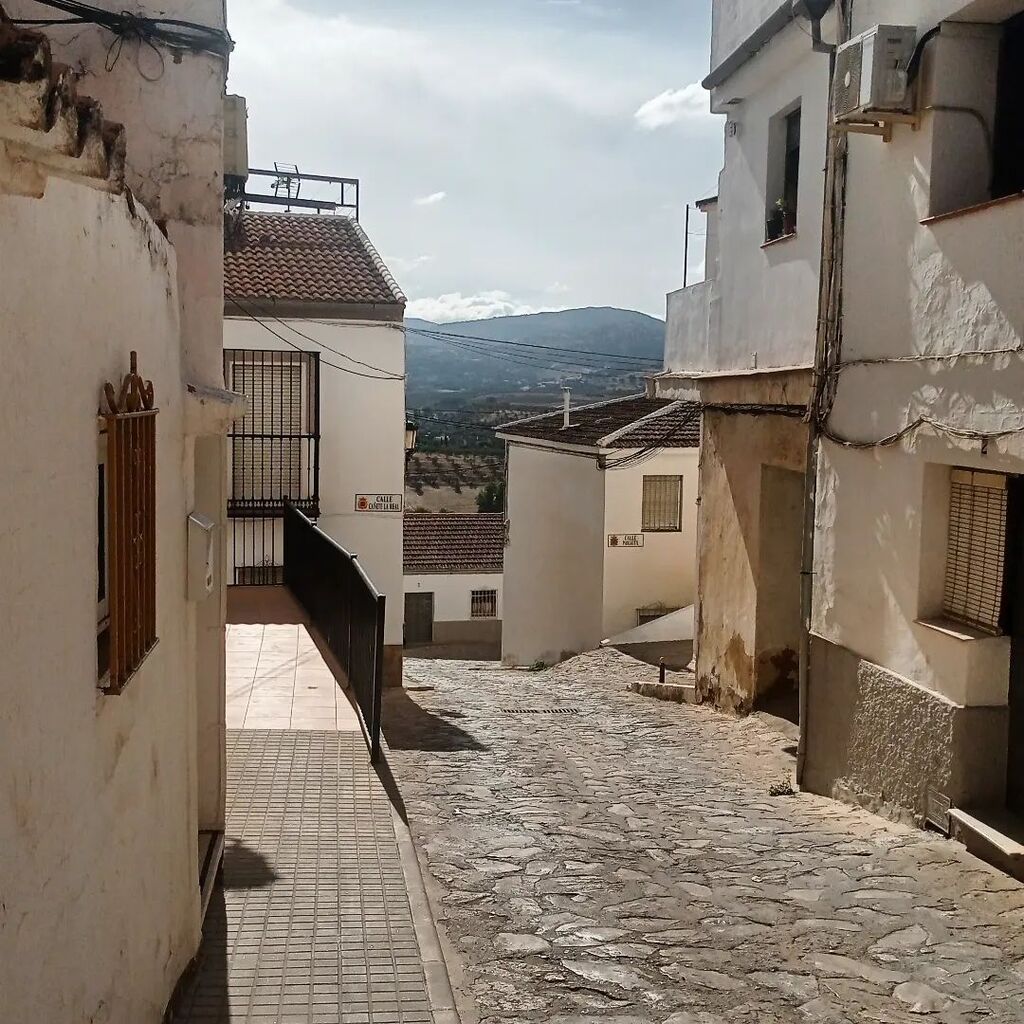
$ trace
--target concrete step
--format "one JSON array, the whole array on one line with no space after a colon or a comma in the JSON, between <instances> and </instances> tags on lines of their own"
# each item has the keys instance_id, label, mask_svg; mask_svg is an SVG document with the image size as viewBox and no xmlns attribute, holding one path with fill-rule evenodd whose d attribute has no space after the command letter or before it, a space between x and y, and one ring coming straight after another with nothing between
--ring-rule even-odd
<instances>
[{"instance_id":1,"label":"concrete step","mask_svg":"<svg viewBox=\"0 0 1024 1024\"><path fill-rule=\"evenodd\" d=\"M954 808L950 811L951 837L964 844L970 853L1024 882L1024 819L1003 808L964 809Z\"/></svg>"},{"instance_id":2,"label":"concrete step","mask_svg":"<svg viewBox=\"0 0 1024 1024\"><path fill-rule=\"evenodd\" d=\"M640 695L665 701L679 703L696 704L696 690L692 679L684 679L664 682L634 680L627 684L627 690Z\"/></svg>"}]
</instances>

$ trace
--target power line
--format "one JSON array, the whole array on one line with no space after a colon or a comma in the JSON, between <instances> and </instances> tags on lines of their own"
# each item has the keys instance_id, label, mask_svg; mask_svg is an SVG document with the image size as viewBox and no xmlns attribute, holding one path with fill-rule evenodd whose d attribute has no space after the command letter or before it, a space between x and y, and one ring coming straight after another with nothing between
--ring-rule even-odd
<instances>
[{"instance_id":1,"label":"power line","mask_svg":"<svg viewBox=\"0 0 1024 1024\"><path fill-rule=\"evenodd\" d=\"M350 375L362 378L381 381L405 381L405 375L379 376L358 371L327 361L321 355L320 360L321 365L329 367ZM287 345L301 352L309 351L290 341L290 340L259 318L252 314L246 313L248 318L259 324L266 330ZM233 303L245 312L242 306L233 299L229 299Z\"/></svg>"},{"instance_id":2,"label":"power line","mask_svg":"<svg viewBox=\"0 0 1024 1024\"><path fill-rule=\"evenodd\" d=\"M437 339L452 339L523 348L590 357L598 357L623 361L662 364L663 360L655 357L634 356L617 353L580 349L562 346L554 346L473 335L418 328L406 326L406 332Z\"/></svg>"}]
</instances>

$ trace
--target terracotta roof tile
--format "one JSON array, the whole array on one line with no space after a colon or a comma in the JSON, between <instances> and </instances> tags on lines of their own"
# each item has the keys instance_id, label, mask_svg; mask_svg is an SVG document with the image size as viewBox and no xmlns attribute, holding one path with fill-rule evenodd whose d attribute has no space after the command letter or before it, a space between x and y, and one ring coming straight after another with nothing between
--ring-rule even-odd
<instances>
[{"instance_id":1,"label":"terracotta roof tile","mask_svg":"<svg viewBox=\"0 0 1024 1024\"><path fill-rule=\"evenodd\" d=\"M504 515L499 513L460 514L440 513L407 513L404 518L404 573L409 574L469 573L500 573L503 569L504 543Z\"/></svg>"},{"instance_id":2,"label":"terracotta roof tile","mask_svg":"<svg viewBox=\"0 0 1024 1024\"><path fill-rule=\"evenodd\" d=\"M497 428L498 434L588 447L627 448L659 447L672 448L698 447L700 440L700 407L698 403L646 398L641 395L570 409L570 427L563 427L563 412L559 411L506 424Z\"/></svg>"},{"instance_id":3,"label":"terracotta roof tile","mask_svg":"<svg viewBox=\"0 0 1024 1024\"><path fill-rule=\"evenodd\" d=\"M363 230L353 219L347 217L245 211L228 219L225 226L224 285L226 298L241 300L350 304L405 304L405 297Z\"/></svg>"}]
</instances>

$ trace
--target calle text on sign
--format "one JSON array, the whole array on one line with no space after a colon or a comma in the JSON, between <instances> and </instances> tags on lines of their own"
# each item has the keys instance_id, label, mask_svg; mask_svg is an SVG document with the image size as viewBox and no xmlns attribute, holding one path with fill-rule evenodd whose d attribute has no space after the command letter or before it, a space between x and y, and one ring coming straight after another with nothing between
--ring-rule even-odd
<instances>
[{"instance_id":1,"label":"calle text on sign","mask_svg":"<svg viewBox=\"0 0 1024 1024\"><path fill-rule=\"evenodd\" d=\"M634 533L632 534L612 534L608 535L608 547L613 548L640 548L644 547L644 537L643 533Z\"/></svg>"},{"instance_id":2,"label":"calle text on sign","mask_svg":"<svg viewBox=\"0 0 1024 1024\"><path fill-rule=\"evenodd\" d=\"M355 512L402 512L404 496L400 494L389 494L372 493L368 494L355 494Z\"/></svg>"}]
</instances>

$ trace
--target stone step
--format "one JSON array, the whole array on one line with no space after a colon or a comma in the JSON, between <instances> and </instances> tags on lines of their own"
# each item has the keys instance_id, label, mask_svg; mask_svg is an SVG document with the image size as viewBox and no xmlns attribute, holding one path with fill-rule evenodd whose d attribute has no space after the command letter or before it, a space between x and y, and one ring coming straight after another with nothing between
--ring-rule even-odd
<instances>
[{"instance_id":1,"label":"stone step","mask_svg":"<svg viewBox=\"0 0 1024 1024\"><path fill-rule=\"evenodd\" d=\"M627 690L640 695L665 701L679 703L696 704L696 689L693 681L665 681L667 682L633 680L627 684Z\"/></svg>"},{"instance_id":2,"label":"stone step","mask_svg":"<svg viewBox=\"0 0 1024 1024\"><path fill-rule=\"evenodd\" d=\"M971 809L953 808L950 812L951 835L977 857L1024 882L1024 820L1005 809Z\"/></svg>"}]
</instances>

